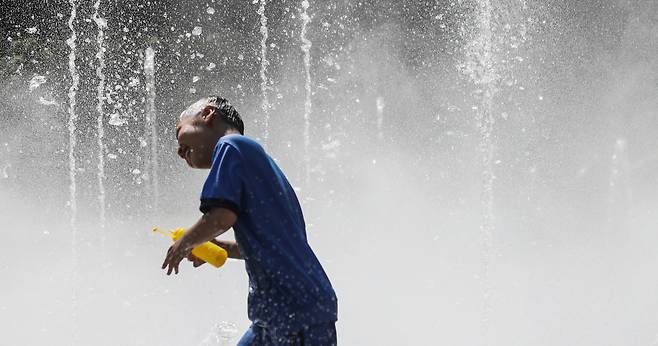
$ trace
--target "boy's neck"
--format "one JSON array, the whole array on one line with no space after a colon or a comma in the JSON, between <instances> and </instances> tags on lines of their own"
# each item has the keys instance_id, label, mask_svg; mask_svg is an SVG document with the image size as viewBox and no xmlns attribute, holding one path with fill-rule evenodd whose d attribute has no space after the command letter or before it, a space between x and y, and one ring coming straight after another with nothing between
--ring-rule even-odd
<instances>
[{"instance_id":1,"label":"boy's neck","mask_svg":"<svg viewBox=\"0 0 658 346\"><path fill-rule=\"evenodd\" d=\"M227 128L223 135L221 137L228 135L235 134L239 134L241 133L237 130L232 128Z\"/></svg>"}]
</instances>

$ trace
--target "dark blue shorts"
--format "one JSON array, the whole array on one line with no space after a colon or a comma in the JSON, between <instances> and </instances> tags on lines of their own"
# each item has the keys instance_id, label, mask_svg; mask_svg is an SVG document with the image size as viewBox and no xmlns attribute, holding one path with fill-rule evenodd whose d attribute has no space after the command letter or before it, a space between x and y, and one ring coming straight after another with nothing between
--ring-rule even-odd
<instances>
[{"instance_id":1,"label":"dark blue shorts","mask_svg":"<svg viewBox=\"0 0 658 346\"><path fill-rule=\"evenodd\" d=\"M336 333L335 322L331 322L309 326L298 332L284 335L276 335L267 329L257 325L253 324L249 328L239 342L237 346L337 346L337 337Z\"/></svg>"}]
</instances>

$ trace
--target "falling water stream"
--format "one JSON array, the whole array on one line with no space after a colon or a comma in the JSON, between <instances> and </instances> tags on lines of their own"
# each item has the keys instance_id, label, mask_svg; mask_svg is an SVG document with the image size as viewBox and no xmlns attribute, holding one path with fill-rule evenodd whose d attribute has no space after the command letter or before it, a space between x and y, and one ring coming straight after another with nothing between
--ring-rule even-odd
<instances>
[{"instance_id":1,"label":"falling water stream","mask_svg":"<svg viewBox=\"0 0 658 346\"><path fill-rule=\"evenodd\" d=\"M68 27L72 34L66 42L70 49L68 63L71 82L68 94L69 101L68 110L69 117L68 121L69 139L69 179L70 177L69 197L72 259L73 263L72 269L72 312L73 334L73 344L77 344L77 308L78 310L77 293L78 258L77 249L77 220L76 187L76 161L75 157L76 141L76 126L77 116L75 112L76 98L80 78L76 66L76 43L77 35L74 27L74 23L76 16L77 5L75 0L70 0L71 10L68 22Z\"/></svg>"},{"instance_id":2,"label":"falling water stream","mask_svg":"<svg viewBox=\"0 0 658 346\"><path fill-rule=\"evenodd\" d=\"M147 103L145 127L145 132L146 136L150 137L150 149L147 155L145 171L147 172L150 182L152 201L152 208L157 211L159 194L158 175L158 144L157 121L157 114L155 104L156 93L155 84L155 51L149 46L145 51L144 69L147 98Z\"/></svg>"},{"instance_id":3,"label":"falling water stream","mask_svg":"<svg viewBox=\"0 0 658 346\"><path fill-rule=\"evenodd\" d=\"M262 102L261 107L263 114L264 129L263 136L264 141L267 141L269 136L269 117L270 105L267 93L268 88L267 69L269 65L269 61L267 59L267 41L268 37L267 18L265 14L266 0L260 0L260 5L258 11L260 18L260 26L261 40L260 44L261 52L260 59L261 63L260 70Z\"/></svg>"},{"instance_id":4,"label":"falling water stream","mask_svg":"<svg viewBox=\"0 0 658 346\"><path fill-rule=\"evenodd\" d=\"M96 56L97 60L96 75L98 79L97 92L97 102L96 106L97 116L98 157L97 176L98 186L99 192L98 196L99 202L99 225L102 232L106 223L106 195L104 182L106 177L105 174L105 148L103 140L105 136L104 123L105 76L104 72L105 64L105 38L104 29L107 28L107 23L104 18L100 17L99 11L101 2L100 0L96 0L93 6L94 10L93 19L97 27L98 31L96 39L97 41L97 51ZM105 233L101 232L101 243L105 244Z\"/></svg>"},{"instance_id":5,"label":"falling water stream","mask_svg":"<svg viewBox=\"0 0 658 346\"><path fill-rule=\"evenodd\" d=\"M71 83L68 94L69 101L68 110L69 117L68 121L69 139L69 175L70 179L69 196L69 204L71 213L70 220L70 225L72 229L73 235L75 235L77 213L76 196L76 161L75 157L76 141L76 126L77 116L75 112L76 94L79 83L79 75L75 63L76 57L75 53L77 36L73 24L76 17L76 4L75 0L70 0L71 7L71 11L68 23L68 26L71 31L71 36L66 42L70 49L68 64L71 79Z\"/></svg>"},{"instance_id":6,"label":"falling water stream","mask_svg":"<svg viewBox=\"0 0 658 346\"><path fill-rule=\"evenodd\" d=\"M249 124L246 135L261 141L284 170L299 189L310 243L335 287L341 308L337 332L345 344L557 345L566 344L658 344L655 309L658 278L641 269L656 261L656 170L656 92L651 86L658 72L650 58L658 43L651 34L656 22L636 15L657 10L656 6L618 2L609 9L591 8L573 18L582 4L468 0L453 2L350 2L297 0L293 5L267 0L195 3L152 3L147 9L126 1L132 15L104 0L48 2L47 10L5 33L11 52L1 56L0 72L10 75L0 88L5 109L0 119L10 134L0 144L0 206L12 240L38 250L35 256L16 264L22 248L8 246L0 274L9 274L0 302L0 322L10 344L99 345L233 345L249 325L245 295L250 286L242 262L230 261L221 268L181 264L181 274L169 276L158 270L171 240L150 236L151 226L187 227L198 218L198 195L207 172L189 169L176 154L175 123L181 110L200 96L217 94L230 99ZM186 81L192 78L196 92L191 96ZM54 22L58 30L38 35ZM36 209L44 212L44 218L30 218ZM414 240L409 249L398 236ZM110 324L115 332L98 337ZM609 82L624 77L621 87ZM170 316L191 316L173 322Z\"/></svg>"},{"instance_id":7,"label":"falling water stream","mask_svg":"<svg viewBox=\"0 0 658 346\"><path fill-rule=\"evenodd\" d=\"M301 48L304 54L303 58L305 70L305 91L304 114L304 130L303 134L304 138L304 142L305 182L307 186L310 180L310 118L312 109L311 92L310 56L310 49L312 45L311 41L306 38L307 28L311 20L311 19L307 12L310 3L306 0L303 0L301 4L303 11L301 14L302 26L300 37L302 43Z\"/></svg>"},{"instance_id":8,"label":"falling water stream","mask_svg":"<svg viewBox=\"0 0 658 346\"><path fill-rule=\"evenodd\" d=\"M480 138L479 147L482 168L481 179L481 221L480 225L482 249L482 262L481 277L483 293L483 307L481 320L483 344L489 344L489 335L491 312L491 264L494 247L493 241L494 223L494 182L495 178L493 161L494 153L494 145L493 134L495 120L493 114L494 101L497 90L497 82L498 76L495 65L493 48L493 8L491 0L478 0L475 4L475 32L471 42L467 45L466 59L464 72L468 75L475 87L474 96L476 103L472 107L475 113Z\"/></svg>"}]
</instances>

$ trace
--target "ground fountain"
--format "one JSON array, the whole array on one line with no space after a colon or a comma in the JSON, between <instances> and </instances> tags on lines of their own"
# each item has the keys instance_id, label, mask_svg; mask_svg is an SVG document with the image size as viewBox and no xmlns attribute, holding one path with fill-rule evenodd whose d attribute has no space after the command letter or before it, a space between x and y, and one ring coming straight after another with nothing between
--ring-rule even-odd
<instances>
[{"instance_id":1,"label":"ground fountain","mask_svg":"<svg viewBox=\"0 0 658 346\"><path fill-rule=\"evenodd\" d=\"M651 272L655 262L658 161L654 153L658 123L656 3L476 0L451 2L347 1L163 2L146 6L137 2L71 2L12 4L2 20L0 103L0 220L7 229L0 274L9 278L0 290L0 323L8 328L3 338L16 345L233 345L249 324L246 314L247 279L241 262L230 262L220 269L184 265L179 276L167 277L158 268L170 243L149 233L152 227L187 227L198 215L198 194L206 172L188 169L176 155L175 124L182 109L205 94L227 97L245 118L246 135L259 140L288 174L304 209L309 240L326 268L339 296L339 337L342 344L369 345L445 344L464 345L655 344L658 278Z\"/></svg>"}]
</instances>

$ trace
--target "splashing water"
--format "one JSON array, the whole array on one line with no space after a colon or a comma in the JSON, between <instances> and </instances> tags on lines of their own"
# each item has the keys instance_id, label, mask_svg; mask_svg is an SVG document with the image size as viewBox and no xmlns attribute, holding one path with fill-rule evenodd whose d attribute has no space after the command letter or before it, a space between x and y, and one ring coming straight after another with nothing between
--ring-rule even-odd
<instances>
[{"instance_id":1,"label":"splashing water","mask_svg":"<svg viewBox=\"0 0 658 346\"><path fill-rule=\"evenodd\" d=\"M40 96L38 102L43 105L50 106L58 106L59 104L57 101L53 100L49 100L41 96Z\"/></svg>"},{"instance_id":2,"label":"splashing water","mask_svg":"<svg viewBox=\"0 0 658 346\"><path fill-rule=\"evenodd\" d=\"M304 54L305 76L305 89L306 93L304 107L304 151L305 173L306 184L308 185L310 178L310 127L310 117L312 108L311 93L310 57L311 41L306 38L307 28L308 24L312 21L307 12L310 3L306 0L303 0L301 4L303 11L301 14L302 26L300 37L302 43L301 48Z\"/></svg>"},{"instance_id":3,"label":"splashing water","mask_svg":"<svg viewBox=\"0 0 658 346\"><path fill-rule=\"evenodd\" d=\"M238 332L237 326L231 322L222 321L214 325L212 329L209 333L200 344L200 346L221 346L235 344L231 342L237 336Z\"/></svg>"},{"instance_id":4,"label":"splashing water","mask_svg":"<svg viewBox=\"0 0 658 346\"><path fill-rule=\"evenodd\" d=\"M269 63L267 59L267 41L268 37L267 18L265 15L266 0L260 0L260 6L257 13L260 15L260 25L261 40L260 44L261 48L261 64L260 73L261 83L262 103L261 107L263 111L264 119L264 140L267 141L269 134L269 112L270 104L267 96L268 82L266 74Z\"/></svg>"},{"instance_id":5,"label":"splashing water","mask_svg":"<svg viewBox=\"0 0 658 346\"><path fill-rule=\"evenodd\" d=\"M112 113L114 114L110 114L110 119L108 120L108 124L119 127L127 124L127 120L117 113Z\"/></svg>"},{"instance_id":6,"label":"splashing water","mask_svg":"<svg viewBox=\"0 0 658 346\"><path fill-rule=\"evenodd\" d=\"M159 193L158 178L157 173L158 169L157 146L158 141L157 132L157 124L155 104L156 91L155 88L155 61L154 63L155 53L151 47L148 47L145 52L144 70L146 78L147 106L146 119L146 132L150 135L151 141L151 145L149 157L146 164L146 170L149 174L151 179L151 185L152 195L154 203L153 208L157 210Z\"/></svg>"},{"instance_id":7,"label":"splashing water","mask_svg":"<svg viewBox=\"0 0 658 346\"><path fill-rule=\"evenodd\" d=\"M99 11L100 7L100 0L96 0L93 6L94 10L92 18L97 26L98 32L96 37L98 49L96 56L98 63L96 70L96 75L99 80L97 87L97 102L96 109L98 114L97 117L98 156L97 177L99 192L98 196L99 202L99 224L101 231L105 228L106 218L106 196L104 183L105 179L105 164L104 157L105 149L103 141L104 139L104 102L105 76L103 71L105 67L105 54L104 38L105 40L104 30L107 26L106 20L100 17ZM103 231L100 238L103 245L105 242L105 235Z\"/></svg>"},{"instance_id":8,"label":"splashing water","mask_svg":"<svg viewBox=\"0 0 658 346\"><path fill-rule=\"evenodd\" d=\"M35 75L34 77L30 79L29 84L29 91L31 92L46 82L46 77L41 75Z\"/></svg>"},{"instance_id":9,"label":"splashing water","mask_svg":"<svg viewBox=\"0 0 658 346\"><path fill-rule=\"evenodd\" d=\"M75 110L76 93L79 85L79 76L75 62L76 41L77 37L73 24L76 17L76 12L77 8L75 0L68 0L71 7L71 12L68 22L68 26L71 32L71 36L65 41L70 49L68 66L72 82L68 92L69 102L68 112L69 114L68 126L69 132L69 169L70 185L69 190L70 194L69 199L70 213L70 224L72 236L72 256L73 260L72 283L73 290L72 295L72 309L73 337L72 344L76 345L77 339L77 294L76 290L78 265L77 260L77 228L76 179L76 161L75 157L76 137L76 125L77 117Z\"/></svg>"}]
</instances>

